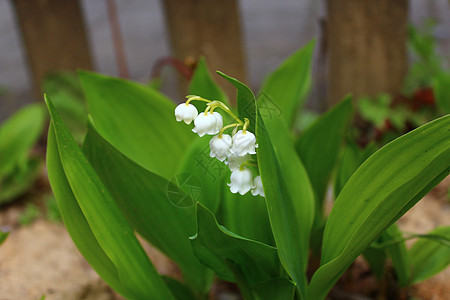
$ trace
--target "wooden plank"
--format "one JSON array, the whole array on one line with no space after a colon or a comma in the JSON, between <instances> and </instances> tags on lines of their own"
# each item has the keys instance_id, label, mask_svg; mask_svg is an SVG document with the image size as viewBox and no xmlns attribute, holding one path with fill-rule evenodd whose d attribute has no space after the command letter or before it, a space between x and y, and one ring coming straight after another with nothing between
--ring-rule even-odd
<instances>
[{"instance_id":1,"label":"wooden plank","mask_svg":"<svg viewBox=\"0 0 450 300\"><path fill-rule=\"evenodd\" d=\"M345 94L352 92L355 98L366 95L374 96L380 93L396 94L402 86L404 77L407 71L407 36L408 0L327 0L327 24L328 70L328 98L330 103L335 103L343 98Z\"/></svg>"},{"instance_id":2,"label":"wooden plank","mask_svg":"<svg viewBox=\"0 0 450 300\"><path fill-rule=\"evenodd\" d=\"M33 78L34 88L38 99L42 98L41 86L46 73L53 71L61 70L92 69L92 65L84 23L80 7L79 2L75 0L13 0L15 10L18 22L20 26L23 40L31 73Z\"/></svg>"},{"instance_id":3,"label":"wooden plank","mask_svg":"<svg viewBox=\"0 0 450 300\"><path fill-rule=\"evenodd\" d=\"M246 75L239 9L238 0L229 0L225 1L217 0L164 0L163 2L166 19L173 55L177 58L184 61L196 61L201 54L206 57L211 73L220 70L242 81L246 82ZM214 75L218 82L224 89L228 95L234 98L235 90L230 84L216 75Z\"/></svg>"}]
</instances>

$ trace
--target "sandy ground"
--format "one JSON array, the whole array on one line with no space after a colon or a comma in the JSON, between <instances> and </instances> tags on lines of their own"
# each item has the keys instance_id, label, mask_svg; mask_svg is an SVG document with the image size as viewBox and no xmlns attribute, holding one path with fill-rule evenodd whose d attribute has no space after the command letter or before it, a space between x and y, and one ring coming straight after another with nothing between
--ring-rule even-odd
<instances>
[{"instance_id":1,"label":"sandy ground","mask_svg":"<svg viewBox=\"0 0 450 300\"><path fill-rule=\"evenodd\" d=\"M64 227L60 224L52 223L40 219L28 227L23 227L13 231L6 242L0 249L0 300L38 299L45 294L48 300L65 299L71 300L80 299L117 299L111 289L107 287L76 249Z\"/></svg>"},{"instance_id":2,"label":"sandy ground","mask_svg":"<svg viewBox=\"0 0 450 300\"><path fill-rule=\"evenodd\" d=\"M21 210L19 206L12 206L0 212L0 226L8 225L13 229L7 240L0 248L0 300L17 300L40 299L41 295L46 295L48 300L110 300L123 299L108 287L98 276L79 253L62 224L41 219L28 226L18 226L17 220ZM450 176L421 201L399 221L400 227L406 231L421 233L426 233L437 226L450 225L450 204L445 198L445 193L450 183ZM424 282L413 287L413 292L418 299L429 300L445 300L450 293L450 267L443 272ZM165 257L147 245L145 247L157 268L161 273L178 277L179 273L176 267Z\"/></svg>"},{"instance_id":3,"label":"sandy ground","mask_svg":"<svg viewBox=\"0 0 450 300\"><path fill-rule=\"evenodd\" d=\"M0 226L7 224L13 228L9 237L0 248L0 300L17 300L40 299L41 295L46 295L46 300L124 300L104 283L77 250L63 224L40 219L28 226L18 227L17 221L21 211L20 207L11 207L4 211L0 212ZM164 256L141 239L145 249L161 274L181 277L177 267Z\"/></svg>"}]
</instances>

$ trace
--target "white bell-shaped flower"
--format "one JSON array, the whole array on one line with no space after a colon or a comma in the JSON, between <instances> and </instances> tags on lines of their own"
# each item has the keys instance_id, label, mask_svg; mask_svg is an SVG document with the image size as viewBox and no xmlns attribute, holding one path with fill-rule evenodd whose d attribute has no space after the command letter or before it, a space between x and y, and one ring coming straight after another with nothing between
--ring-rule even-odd
<instances>
[{"instance_id":1,"label":"white bell-shaped flower","mask_svg":"<svg viewBox=\"0 0 450 300\"><path fill-rule=\"evenodd\" d=\"M248 153L249 154L256 154L256 148L257 148L255 135L249 131L243 132L243 130L239 130L233 137L233 144L231 150L232 153L238 156L243 156Z\"/></svg>"},{"instance_id":2,"label":"white bell-shaped flower","mask_svg":"<svg viewBox=\"0 0 450 300\"><path fill-rule=\"evenodd\" d=\"M191 104L181 103L175 109L175 113L176 119L178 122L183 121L187 124L189 124L198 116L198 112L195 106Z\"/></svg>"},{"instance_id":3,"label":"white bell-shaped flower","mask_svg":"<svg viewBox=\"0 0 450 300\"><path fill-rule=\"evenodd\" d=\"M238 193L242 195L243 195L250 191L250 190L256 186L254 186L252 173L249 169L243 168L245 169L238 169L232 172L230 179L232 181L227 185L230 187L230 191L233 193Z\"/></svg>"},{"instance_id":4,"label":"white bell-shaped flower","mask_svg":"<svg viewBox=\"0 0 450 300\"><path fill-rule=\"evenodd\" d=\"M265 196L262 183L261 176L259 175L255 177L253 181L254 186L251 190L252 195L256 196L259 195L263 197L265 197Z\"/></svg>"},{"instance_id":5,"label":"white bell-shaped flower","mask_svg":"<svg viewBox=\"0 0 450 300\"><path fill-rule=\"evenodd\" d=\"M192 130L193 132L198 134L201 137L206 134L210 135L214 135L220 132L223 127L223 118L219 113L215 112L211 113L210 111L206 113L201 113L195 118L194 123L195 127Z\"/></svg>"},{"instance_id":6,"label":"white bell-shaped flower","mask_svg":"<svg viewBox=\"0 0 450 300\"><path fill-rule=\"evenodd\" d=\"M243 156L238 156L231 153L228 157L226 163L231 171L234 171L240 168L241 165L245 162L251 160L251 155L247 154Z\"/></svg>"},{"instance_id":7,"label":"white bell-shaped flower","mask_svg":"<svg viewBox=\"0 0 450 300\"><path fill-rule=\"evenodd\" d=\"M210 147L210 156L217 159L222 162L227 158L230 153L230 149L232 145L232 139L230 135L226 134L222 134L222 136L217 135L212 138L209 143Z\"/></svg>"}]
</instances>

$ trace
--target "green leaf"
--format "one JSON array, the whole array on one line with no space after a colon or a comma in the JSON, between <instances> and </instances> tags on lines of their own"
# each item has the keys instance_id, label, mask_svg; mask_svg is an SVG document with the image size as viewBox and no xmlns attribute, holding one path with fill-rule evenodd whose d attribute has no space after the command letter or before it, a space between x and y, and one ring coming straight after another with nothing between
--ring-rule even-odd
<instances>
[{"instance_id":1,"label":"green leaf","mask_svg":"<svg viewBox=\"0 0 450 300\"><path fill-rule=\"evenodd\" d=\"M2 245L8 236L9 234L9 232L3 232L1 229L0 231L0 246Z\"/></svg>"},{"instance_id":2,"label":"green leaf","mask_svg":"<svg viewBox=\"0 0 450 300\"><path fill-rule=\"evenodd\" d=\"M401 242L395 243L386 247L386 251L388 256L390 257L400 286L406 286L408 283L408 279L410 276L410 264L406 247L406 245L402 240ZM381 236L382 242L397 241L402 239L402 233L396 224L392 224Z\"/></svg>"},{"instance_id":3,"label":"green leaf","mask_svg":"<svg viewBox=\"0 0 450 300\"><path fill-rule=\"evenodd\" d=\"M261 93L272 99L282 114L283 119L287 126L291 126L298 107L302 105L306 99L307 94L311 87L311 69L313 52L314 52L315 41L313 40L289 57L274 71L266 79L261 89Z\"/></svg>"},{"instance_id":4,"label":"green leaf","mask_svg":"<svg viewBox=\"0 0 450 300\"><path fill-rule=\"evenodd\" d=\"M168 179L172 178L182 155L194 136L186 124L176 122L174 114L175 105L163 95L156 91L143 85L120 79L105 76L85 71L80 71L79 75L95 127L102 136L117 149L131 159L148 170Z\"/></svg>"},{"instance_id":5,"label":"green leaf","mask_svg":"<svg viewBox=\"0 0 450 300\"><path fill-rule=\"evenodd\" d=\"M250 192L245 195L234 194L230 192L229 188L224 188L224 197L221 210L224 226L234 233L249 239L254 240L270 245L274 245L274 241L271 229L266 206L265 199L259 196L255 197Z\"/></svg>"},{"instance_id":6,"label":"green leaf","mask_svg":"<svg viewBox=\"0 0 450 300\"><path fill-rule=\"evenodd\" d=\"M351 176L365 160L377 151L375 144L371 143L365 149L361 149L354 141L348 141L345 146L343 152L342 157L338 165L337 170L336 178L334 184L334 193L336 199Z\"/></svg>"},{"instance_id":7,"label":"green leaf","mask_svg":"<svg viewBox=\"0 0 450 300\"><path fill-rule=\"evenodd\" d=\"M450 115L429 123L399 138L385 146L365 161L349 180L337 199L328 219L324 233L321 266L312 278L308 292L308 299L323 299L332 286L358 255L362 252L387 228L415 204L430 190L450 173Z\"/></svg>"},{"instance_id":8,"label":"green leaf","mask_svg":"<svg viewBox=\"0 0 450 300\"><path fill-rule=\"evenodd\" d=\"M166 284L171 291L174 296L176 300L199 300L192 293L189 289L177 280L174 279L170 277L164 276L162 276Z\"/></svg>"},{"instance_id":9,"label":"green leaf","mask_svg":"<svg viewBox=\"0 0 450 300\"><path fill-rule=\"evenodd\" d=\"M14 168L10 174L2 179L0 182L1 189L0 190L0 204L5 203L14 199L15 199L30 189L41 174L42 168L43 163L41 158L32 158L23 162L23 166L21 165Z\"/></svg>"},{"instance_id":10,"label":"green leaf","mask_svg":"<svg viewBox=\"0 0 450 300\"><path fill-rule=\"evenodd\" d=\"M290 300L294 299L295 289L295 284L289 280L285 278L275 278L252 287L256 295L256 299L261 300Z\"/></svg>"},{"instance_id":11,"label":"green leaf","mask_svg":"<svg viewBox=\"0 0 450 300\"><path fill-rule=\"evenodd\" d=\"M248 130L253 133L255 132L256 116L256 100L254 95L250 88L236 79L225 74L219 71L216 72L228 81L234 86L236 87L237 91L237 101L239 117L243 122L245 118L249 118L250 123L248 127Z\"/></svg>"},{"instance_id":12,"label":"green leaf","mask_svg":"<svg viewBox=\"0 0 450 300\"><path fill-rule=\"evenodd\" d=\"M60 205L65 202L77 212L70 226L84 226L83 231L76 234L88 234L92 231L93 236L83 237L85 236L75 238L91 242L83 247L89 247L93 243L97 253L101 252L102 264L98 263L97 258L93 258L98 267L108 265L108 270L102 269L102 274L107 276L106 282L113 282L114 286L118 286L117 279L121 280L118 292L125 291L128 298L139 299L157 298L162 299L174 299L172 295L158 274L136 238L131 228L126 221L109 193L85 157L55 110L51 102L46 98L47 105L52 119L49 138L49 148L53 149L49 154L51 160L49 170L50 182ZM65 221L74 215L62 212ZM94 254L91 251L89 258ZM93 242L98 241L98 246ZM105 253L102 256L101 250Z\"/></svg>"},{"instance_id":13,"label":"green leaf","mask_svg":"<svg viewBox=\"0 0 450 300\"><path fill-rule=\"evenodd\" d=\"M307 265L309 236L313 220L314 204L313 193L307 175L301 162L296 155L294 148L283 122L267 119L271 126L266 126L258 110L257 139L259 147L257 152L259 169L264 189L268 213L277 249L282 264L297 286L303 297L306 284L306 271ZM277 146L275 152L273 144Z\"/></svg>"},{"instance_id":14,"label":"green leaf","mask_svg":"<svg viewBox=\"0 0 450 300\"><path fill-rule=\"evenodd\" d=\"M197 291L201 293L205 292L210 282L210 275L206 268L201 264L193 254L189 240L189 237L195 234L195 213L192 200L175 185L163 178L141 167L119 152L100 136L93 127L89 126L83 149L83 151L107 189L111 194L127 221L137 232L179 265L187 282ZM182 207L174 205L179 197L187 197L191 202L191 207Z\"/></svg>"},{"instance_id":15,"label":"green leaf","mask_svg":"<svg viewBox=\"0 0 450 300\"><path fill-rule=\"evenodd\" d=\"M11 173L17 165L26 160L27 154L41 136L45 120L45 112L41 104L30 104L21 109L3 123L0 127L0 180L5 176Z\"/></svg>"},{"instance_id":16,"label":"green leaf","mask_svg":"<svg viewBox=\"0 0 450 300\"><path fill-rule=\"evenodd\" d=\"M262 114L260 107L267 107L268 98L263 97L257 99L258 109L264 122L265 128L257 128L263 130L267 130L279 164L292 200L296 210L300 225L300 236L301 244L304 245L301 255L303 258L303 264L306 268L308 260L308 245L311 232L314 213L314 193L308 175L304 166L298 156L294 147L294 143L287 127L280 116L269 114Z\"/></svg>"},{"instance_id":17,"label":"green leaf","mask_svg":"<svg viewBox=\"0 0 450 300\"><path fill-rule=\"evenodd\" d=\"M82 143L86 131L87 117L87 108L85 104L80 82L76 73L68 72L63 71L49 74L45 77L42 88L45 93L52 96L52 102L58 111L71 133L74 137L78 144Z\"/></svg>"},{"instance_id":18,"label":"green leaf","mask_svg":"<svg viewBox=\"0 0 450 300\"><path fill-rule=\"evenodd\" d=\"M222 198L222 192L225 185L225 179L229 176L230 172L227 166L223 163L214 158L210 157L209 138L202 138L195 141L186 149L176 173L177 175L182 177L191 176L189 187L197 189L191 191L192 193L192 200L200 202L215 213L219 208Z\"/></svg>"},{"instance_id":19,"label":"green leaf","mask_svg":"<svg viewBox=\"0 0 450 300\"><path fill-rule=\"evenodd\" d=\"M106 283L119 293L125 296L132 296L124 288L120 282L116 268L111 260L99 244L79 206L65 175L58 151L58 147L54 130L52 124L50 124L47 148L47 165L49 180L60 210L65 225L73 241L82 255Z\"/></svg>"},{"instance_id":20,"label":"green leaf","mask_svg":"<svg viewBox=\"0 0 450 300\"><path fill-rule=\"evenodd\" d=\"M339 153L339 149L345 134L345 130L352 116L353 111L351 97L347 97L322 116L301 135L296 145L297 152L303 162L308 174L316 196L316 218L315 223L318 224L323 214L323 202L329 179Z\"/></svg>"},{"instance_id":21,"label":"green leaf","mask_svg":"<svg viewBox=\"0 0 450 300\"><path fill-rule=\"evenodd\" d=\"M433 276L446 268L450 263L450 248L449 244L444 244L432 239L420 239L414 243L408 254L411 266L411 276L409 284L414 284L427 279ZM439 227L429 232L429 235L434 235L441 236L450 241L450 226L442 226L444 227Z\"/></svg>"},{"instance_id":22,"label":"green leaf","mask_svg":"<svg viewBox=\"0 0 450 300\"><path fill-rule=\"evenodd\" d=\"M197 234L191 238L191 244L194 252L198 259L204 264L214 270L219 277L225 280L235 282L236 279L233 270L229 264L231 263L239 268L247 284L252 285L280 276L280 264L276 249L268 245L241 237L235 234L218 224L213 214L205 207L198 203L197 206Z\"/></svg>"},{"instance_id":23,"label":"green leaf","mask_svg":"<svg viewBox=\"0 0 450 300\"><path fill-rule=\"evenodd\" d=\"M190 95L197 95L207 99L214 100L218 100L223 102L228 105L228 98L221 88L214 82L209 71L204 57L200 57L192 78L189 84L188 93ZM199 112L205 110L206 106L206 102L196 101L192 101L191 103L196 106Z\"/></svg>"},{"instance_id":24,"label":"green leaf","mask_svg":"<svg viewBox=\"0 0 450 300\"><path fill-rule=\"evenodd\" d=\"M381 234L377 241L364 251L364 255L370 265L371 269L376 275L379 280L384 274L386 266L386 258L390 258L396 274L399 285L404 286L408 283L409 275L409 267L408 254L402 233L396 224L392 224L388 229Z\"/></svg>"},{"instance_id":25,"label":"green leaf","mask_svg":"<svg viewBox=\"0 0 450 300\"><path fill-rule=\"evenodd\" d=\"M381 94L374 97L364 97L357 99L357 104L359 112L363 118L371 123L376 127L380 127L384 125L386 119L388 119L390 114L391 109L391 105L392 99L390 95L385 94Z\"/></svg>"},{"instance_id":26,"label":"green leaf","mask_svg":"<svg viewBox=\"0 0 450 300\"><path fill-rule=\"evenodd\" d=\"M372 247L368 247L364 252L363 255L366 260L369 264L372 272L376 277L379 281L381 279L384 274L386 265L386 258L387 260L386 254L384 250Z\"/></svg>"}]
</instances>

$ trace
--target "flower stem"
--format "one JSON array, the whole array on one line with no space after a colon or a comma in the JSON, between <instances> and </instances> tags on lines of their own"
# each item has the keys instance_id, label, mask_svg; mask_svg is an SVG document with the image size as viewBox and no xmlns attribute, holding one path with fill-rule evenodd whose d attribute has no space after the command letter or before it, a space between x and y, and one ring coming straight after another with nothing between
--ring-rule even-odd
<instances>
[{"instance_id":1,"label":"flower stem","mask_svg":"<svg viewBox=\"0 0 450 300\"><path fill-rule=\"evenodd\" d=\"M185 97L187 98L186 104L189 104L189 102L194 101L194 100L206 102L210 103L213 102L213 101L203 98L199 96L193 95L189 95Z\"/></svg>"},{"instance_id":2,"label":"flower stem","mask_svg":"<svg viewBox=\"0 0 450 300\"><path fill-rule=\"evenodd\" d=\"M208 107L206 108L205 113L205 114L209 111L213 112L215 108L220 108L223 110L239 123L240 126L245 126L243 125L247 124L244 128L244 133L247 126L248 128L249 121L246 117L245 119L245 123L241 120L231 111L229 107L224 104L223 102L216 100L211 101L211 100L206 99L196 95L189 95L185 97L187 98L186 105L190 103L188 102L195 101L200 101L207 102Z\"/></svg>"},{"instance_id":3,"label":"flower stem","mask_svg":"<svg viewBox=\"0 0 450 300\"><path fill-rule=\"evenodd\" d=\"M233 127L237 127L242 125L238 123L232 123L234 124L230 124L223 127L219 133L219 138L222 138L222 135L226 129Z\"/></svg>"},{"instance_id":4,"label":"flower stem","mask_svg":"<svg viewBox=\"0 0 450 300\"><path fill-rule=\"evenodd\" d=\"M243 162L239 168L240 171L243 171L247 165L248 166L258 167L258 165L254 163L248 162L250 161L245 161L244 164Z\"/></svg>"},{"instance_id":5,"label":"flower stem","mask_svg":"<svg viewBox=\"0 0 450 300\"><path fill-rule=\"evenodd\" d=\"M245 124L244 122L243 129L243 133L246 133L246 129L247 129L250 123L249 119L248 118L244 118Z\"/></svg>"},{"instance_id":6,"label":"flower stem","mask_svg":"<svg viewBox=\"0 0 450 300\"><path fill-rule=\"evenodd\" d=\"M227 113L234 119L242 126L244 125L244 122L237 117L223 102L219 101L217 101L218 105L217 107L220 107L222 109Z\"/></svg>"}]
</instances>

